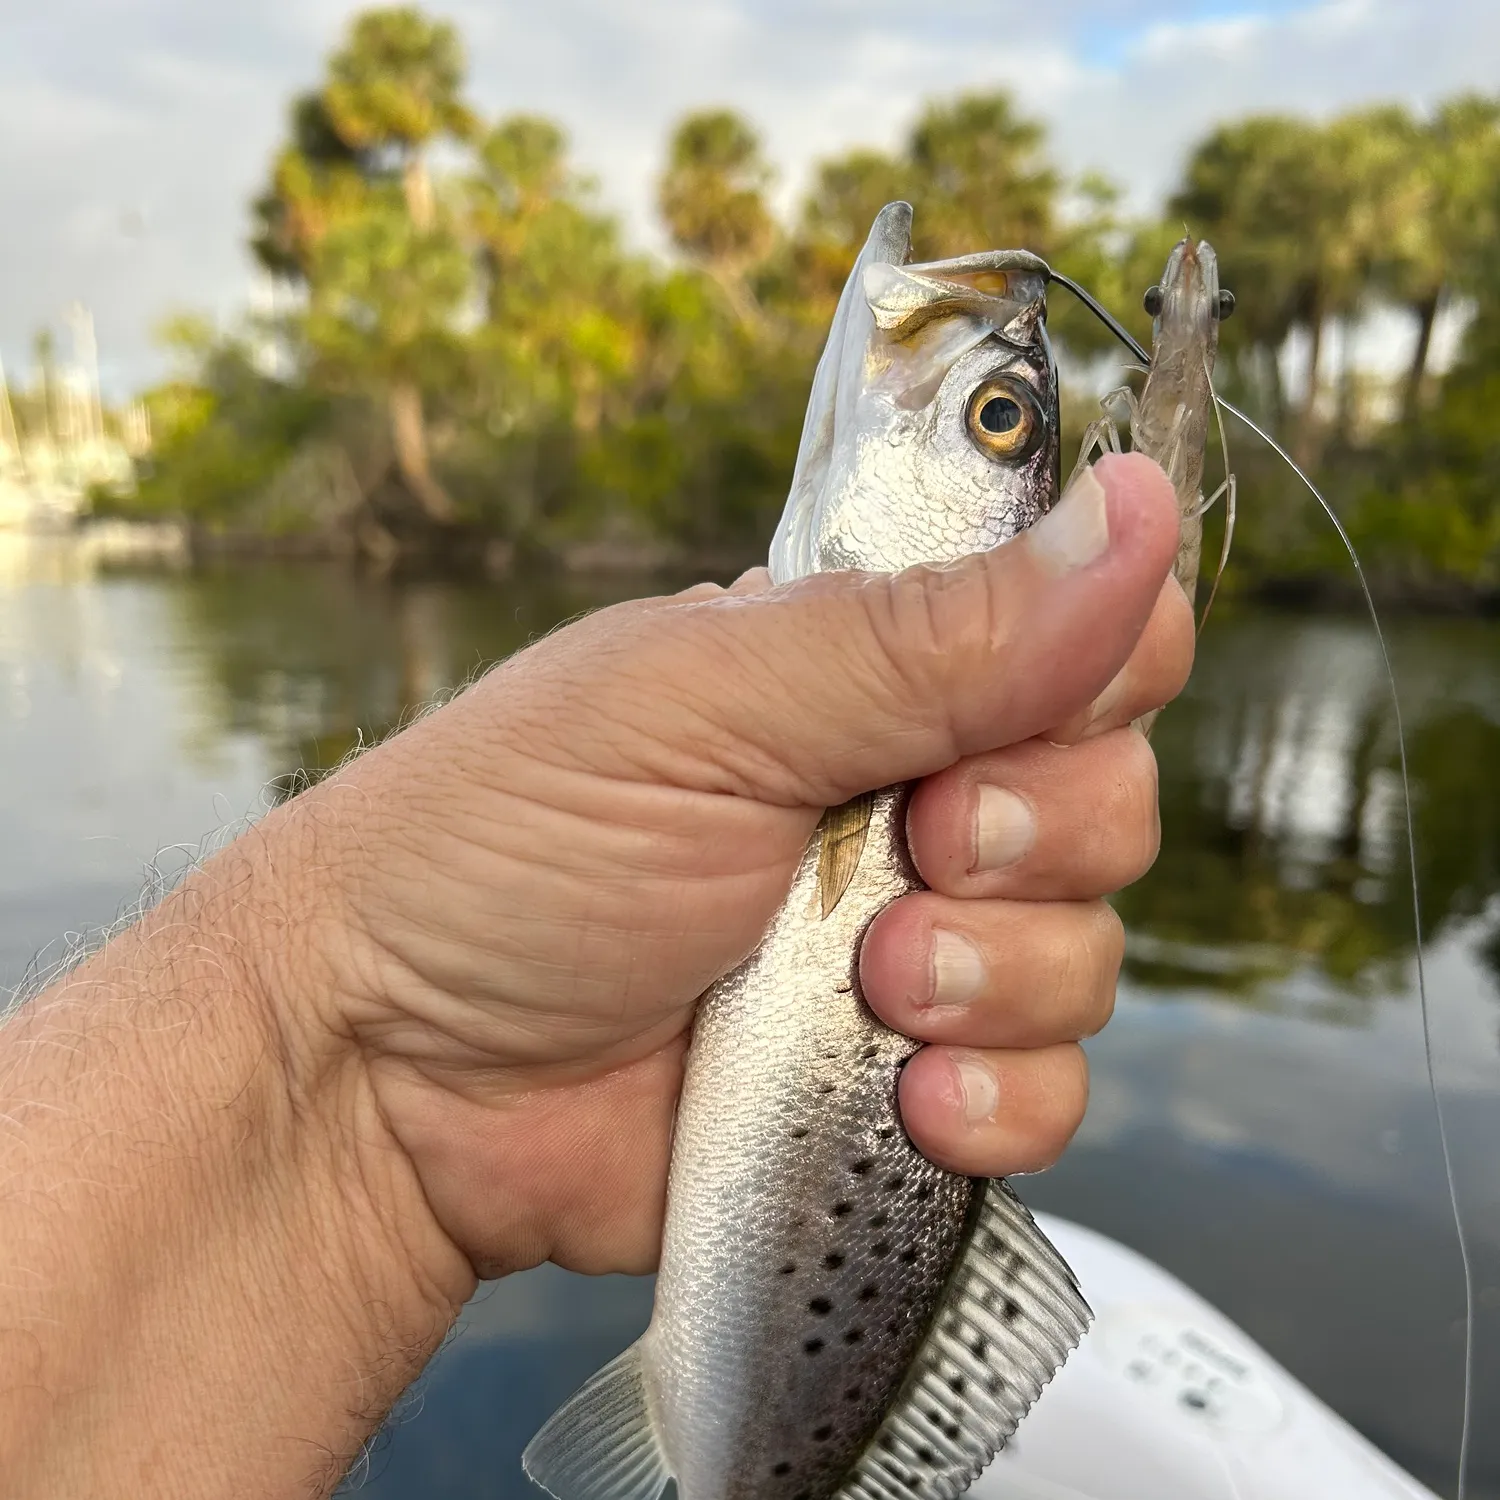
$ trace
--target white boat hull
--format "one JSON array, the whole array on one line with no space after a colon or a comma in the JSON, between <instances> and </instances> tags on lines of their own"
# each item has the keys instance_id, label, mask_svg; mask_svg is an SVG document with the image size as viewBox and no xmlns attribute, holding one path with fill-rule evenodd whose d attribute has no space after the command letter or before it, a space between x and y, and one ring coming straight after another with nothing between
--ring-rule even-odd
<instances>
[{"instance_id":1,"label":"white boat hull","mask_svg":"<svg viewBox=\"0 0 1500 1500\"><path fill-rule=\"evenodd\" d=\"M1230 1320L1165 1270L1111 1239L1067 1221L1039 1214L1038 1221L1072 1266L1096 1314L1095 1324L1029 1415L1013 1441L969 1491L978 1500L1438 1500L1434 1493L1408 1476L1279 1365Z\"/></svg>"}]
</instances>

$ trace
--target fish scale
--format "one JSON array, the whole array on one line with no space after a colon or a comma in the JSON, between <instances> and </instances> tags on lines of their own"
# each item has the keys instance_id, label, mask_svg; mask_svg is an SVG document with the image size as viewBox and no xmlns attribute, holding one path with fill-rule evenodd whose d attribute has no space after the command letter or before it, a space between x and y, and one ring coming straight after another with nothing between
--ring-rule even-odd
<instances>
[{"instance_id":1,"label":"fish scale","mask_svg":"<svg viewBox=\"0 0 1500 1500\"><path fill-rule=\"evenodd\" d=\"M640 1341L589 1381L545 1426L525 1451L527 1472L560 1500L654 1500L670 1478L684 1500L953 1500L1004 1442L1085 1329L1090 1315L1070 1272L1004 1183L946 1173L917 1152L902 1129L897 1092L900 1068L919 1045L881 1024L860 993L857 952L870 921L893 900L922 887L905 842L906 788L892 787L829 812L801 861L788 896L752 957L709 989L699 1008L676 1121L661 1265L652 1322ZM775 581L844 566L880 571L954 560L1017 535L1057 500L1059 461L1056 372L1044 325L1046 266L1023 251L909 266L910 207L883 209L846 287L816 374L790 497L771 552Z\"/></svg>"}]
</instances>

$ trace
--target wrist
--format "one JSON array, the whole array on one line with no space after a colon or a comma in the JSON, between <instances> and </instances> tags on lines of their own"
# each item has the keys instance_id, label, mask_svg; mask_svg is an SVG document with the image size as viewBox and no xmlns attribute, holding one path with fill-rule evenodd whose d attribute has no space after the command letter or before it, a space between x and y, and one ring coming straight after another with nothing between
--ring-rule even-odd
<instances>
[{"instance_id":1,"label":"wrist","mask_svg":"<svg viewBox=\"0 0 1500 1500\"><path fill-rule=\"evenodd\" d=\"M466 1290L466 1269L428 1214L409 1164L386 1132L352 1048L327 1025L339 932L335 909L293 871L307 868L295 820L276 815L195 873L155 909L0 1027L0 1177L8 1188L0 1257L12 1270L0 1292L0 1329L28 1372L19 1391L0 1384L0 1468L17 1495L124 1492L128 1476L152 1472L157 1494L207 1496L326 1489L444 1334ZM309 1476L307 1453L325 1454L330 1473Z\"/></svg>"}]
</instances>

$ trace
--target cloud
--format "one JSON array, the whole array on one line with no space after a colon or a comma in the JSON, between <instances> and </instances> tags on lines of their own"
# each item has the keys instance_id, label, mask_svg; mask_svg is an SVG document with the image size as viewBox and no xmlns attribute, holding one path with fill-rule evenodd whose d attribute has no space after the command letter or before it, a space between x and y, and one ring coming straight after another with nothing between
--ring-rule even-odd
<instances>
[{"instance_id":1,"label":"cloud","mask_svg":"<svg viewBox=\"0 0 1500 1500\"><path fill-rule=\"evenodd\" d=\"M580 163L596 174L638 241L652 243L651 185L669 123L687 109L724 101L757 121L781 170L780 198L792 203L816 158L857 144L894 145L926 98L970 87L1006 85L1050 124L1057 157L1072 172L1095 166L1124 184L1134 205L1147 208L1170 189L1187 146L1216 120L1252 110L1329 111L1388 96L1419 104L1489 83L1486 60L1500 52L1500 9L1487 0L1244 0L1065 0L1048 8L1009 0L955 0L936 11L899 0L649 0L627 8L604 0L551 0L544 6L462 0L431 7L455 18L471 44L474 98L487 111L538 110L568 125ZM309 85L353 6L345 0L282 0L203 6L191 0L59 0L7 25L0 77L0 351L12 368L23 363L33 329L79 297L95 308L108 379L119 390L159 370L149 331L172 307L197 306L228 316L249 297L251 270L243 248L247 202L263 176L292 92Z\"/></svg>"}]
</instances>

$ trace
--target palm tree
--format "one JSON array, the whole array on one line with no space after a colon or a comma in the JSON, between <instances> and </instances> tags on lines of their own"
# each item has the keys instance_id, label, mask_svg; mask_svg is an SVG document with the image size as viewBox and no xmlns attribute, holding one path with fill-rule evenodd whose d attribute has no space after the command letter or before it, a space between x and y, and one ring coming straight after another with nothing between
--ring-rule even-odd
<instances>
[{"instance_id":1,"label":"palm tree","mask_svg":"<svg viewBox=\"0 0 1500 1500\"><path fill-rule=\"evenodd\" d=\"M658 186L658 205L677 249L698 264L719 284L737 317L748 324L758 322L760 309L748 282L748 273L766 258L775 241L775 222L763 196L772 176L755 130L741 117L728 109L689 114L675 129L669 143L667 168Z\"/></svg>"}]
</instances>

